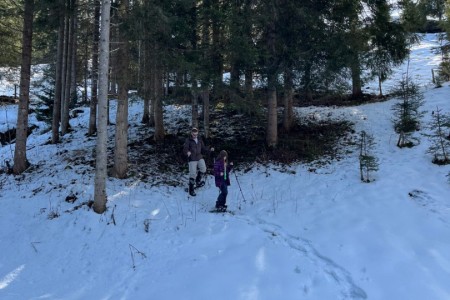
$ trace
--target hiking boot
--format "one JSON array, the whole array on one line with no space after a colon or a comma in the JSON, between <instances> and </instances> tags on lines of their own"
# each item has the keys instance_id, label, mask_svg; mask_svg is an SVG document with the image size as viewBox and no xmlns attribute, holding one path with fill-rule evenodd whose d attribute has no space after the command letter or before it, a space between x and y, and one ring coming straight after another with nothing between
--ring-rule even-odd
<instances>
[{"instance_id":1,"label":"hiking boot","mask_svg":"<svg viewBox=\"0 0 450 300\"><path fill-rule=\"evenodd\" d=\"M223 205L223 206L216 207L217 211L224 212L227 210L227 205Z\"/></svg>"},{"instance_id":2,"label":"hiking boot","mask_svg":"<svg viewBox=\"0 0 450 300\"><path fill-rule=\"evenodd\" d=\"M220 204L219 205L216 201L216 205L215 208L220 211L225 211L227 209L227 205L223 204L224 205Z\"/></svg>"},{"instance_id":3,"label":"hiking boot","mask_svg":"<svg viewBox=\"0 0 450 300\"><path fill-rule=\"evenodd\" d=\"M194 180L192 179L190 179L189 184L189 195L192 196L196 196L194 185Z\"/></svg>"},{"instance_id":4,"label":"hiking boot","mask_svg":"<svg viewBox=\"0 0 450 300\"><path fill-rule=\"evenodd\" d=\"M201 187L205 185L205 180L203 180L204 174L204 173L199 172L197 175L196 180L195 178L196 186L197 187Z\"/></svg>"}]
</instances>

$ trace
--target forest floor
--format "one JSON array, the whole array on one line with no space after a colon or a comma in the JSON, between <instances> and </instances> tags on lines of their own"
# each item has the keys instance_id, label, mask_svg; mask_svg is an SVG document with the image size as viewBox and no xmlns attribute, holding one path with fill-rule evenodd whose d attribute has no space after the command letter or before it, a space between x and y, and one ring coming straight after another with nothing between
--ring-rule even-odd
<instances>
[{"instance_id":1,"label":"forest floor","mask_svg":"<svg viewBox=\"0 0 450 300\"><path fill-rule=\"evenodd\" d=\"M255 163L266 165L272 164L287 172L290 165L299 162L312 163L320 165L327 164L333 160L338 160L349 151L347 146L354 146L357 137L352 123L344 119L338 120L331 118L319 119L313 114L295 115L295 121L290 131L286 132L281 124L282 116L282 107L278 113L278 144L276 148L266 147L266 114L250 115L231 109L224 109L222 105L216 105L210 113L210 138L204 138L205 144L209 147L214 147L215 151L205 158L209 170L211 171L214 159L220 150L225 149L238 170L249 171ZM168 132L163 142L157 143L153 140L153 131L146 130L147 125L142 124L138 125L136 138L129 141L130 174L140 174L141 180L153 182L157 185L161 183L173 185L185 184L185 180L177 180L170 182L175 177L185 176L187 172L186 158L182 152L182 147L188 135L190 124L188 119L182 118L175 121L176 131ZM366 95L360 100L350 99L320 100L314 104L318 106L350 106L377 101L382 101L386 99L375 96ZM163 174L169 175L158 181L153 181L154 178ZM203 127L199 119L201 136ZM157 159L147 159L156 155Z\"/></svg>"},{"instance_id":2,"label":"forest floor","mask_svg":"<svg viewBox=\"0 0 450 300\"><path fill-rule=\"evenodd\" d=\"M212 172L212 166L216 155L223 149L229 153L230 159L238 170L249 171L255 163L276 166L282 171L288 172L289 166L297 162L311 163L317 165L327 164L334 160L338 160L350 150L348 146L355 145L357 137L352 123L344 119L322 118L317 118L314 113L299 115L296 109L294 116L294 123L290 131L286 132L281 124L283 108L279 107L278 116L278 144L276 148L266 146L266 131L267 117L263 109L260 113L251 115L227 108L222 102L214 105L210 113L210 136L203 139L208 147L214 147L215 151L205 156L208 172ZM138 179L156 186L161 185L177 186L186 184L187 160L182 151L183 145L190 131L190 123L189 116L184 113L177 116L169 115L165 121L167 124L165 140L161 142L155 142L153 138L153 129L147 125L139 122L130 122L128 156L129 154L129 166L128 177ZM382 101L387 98L366 94L359 99L353 99L349 97L341 97L337 98L323 97L311 103L302 102L302 107L308 106L352 106L377 101ZM72 163L85 165L93 169L95 168L95 156L82 151L72 157ZM114 138L108 143L109 159L109 168L113 166ZM96 136L90 137L86 136L87 140L95 144ZM200 134L202 135L203 129L202 119L199 119ZM5 99L4 105L10 104L11 99ZM5 139L13 135L4 133ZM114 124L110 125L110 130L114 130ZM71 137L66 137L66 143ZM315 171L313 166L310 171Z\"/></svg>"}]
</instances>

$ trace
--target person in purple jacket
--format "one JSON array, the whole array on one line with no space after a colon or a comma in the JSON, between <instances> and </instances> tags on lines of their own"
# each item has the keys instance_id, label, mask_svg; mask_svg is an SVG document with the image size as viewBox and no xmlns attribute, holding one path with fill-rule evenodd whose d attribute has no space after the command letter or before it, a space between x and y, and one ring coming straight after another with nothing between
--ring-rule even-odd
<instances>
[{"instance_id":1,"label":"person in purple jacket","mask_svg":"<svg viewBox=\"0 0 450 300\"><path fill-rule=\"evenodd\" d=\"M228 187L230 184L230 180L229 175L233 165L233 163L228 163L228 154L225 150L221 150L215 161L214 166L215 185L219 188L220 192L216 202L216 206L215 206L217 210L225 211L227 209L226 200L228 193Z\"/></svg>"}]
</instances>

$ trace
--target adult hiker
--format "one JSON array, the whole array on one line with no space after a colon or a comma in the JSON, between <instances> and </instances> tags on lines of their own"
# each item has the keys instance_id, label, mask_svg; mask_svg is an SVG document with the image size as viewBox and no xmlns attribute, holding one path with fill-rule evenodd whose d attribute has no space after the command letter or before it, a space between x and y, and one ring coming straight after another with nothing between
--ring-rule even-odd
<instances>
[{"instance_id":1,"label":"adult hiker","mask_svg":"<svg viewBox=\"0 0 450 300\"><path fill-rule=\"evenodd\" d=\"M190 137L187 138L184 144L183 149L184 154L188 157L189 175L189 187L188 191L191 196L196 196L195 188L203 186L205 184L204 177L206 173L206 164L203 155L211 154L209 153L215 148L207 149L203 141L198 134L198 128L192 128Z\"/></svg>"},{"instance_id":2,"label":"adult hiker","mask_svg":"<svg viewBox=\"0 0 450 300\"><path fill-rule=\"evenodd\" d=\"M215 185L220 189L220 193L217 199L215 207L219 211L225 211L227 208L226 201L228 193L228 187L230 184L230 179L229 174L233 166L232 162L228 163L228 154L225 150L221 150L214 163L214 167Z\"/></svg>"}]
</instances>

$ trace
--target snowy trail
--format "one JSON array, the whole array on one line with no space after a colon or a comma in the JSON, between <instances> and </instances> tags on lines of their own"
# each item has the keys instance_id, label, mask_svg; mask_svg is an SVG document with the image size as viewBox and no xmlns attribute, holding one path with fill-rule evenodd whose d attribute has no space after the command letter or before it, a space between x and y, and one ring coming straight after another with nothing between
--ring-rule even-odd
<instances>
[{"instance_id":1,"label":"snowy trail","mask_svg":"<svg viewBox=\"0 0 450 300\"><path fill-rule=\"evenodd\" d=\"M280 226L275 224L271 224L260 219L258 225L262 230L276 239L281 240L284 245L298 251L312 263L314 267L321 271L327 277L336 284L336 289L338 289L342 299L366 299L367 296L363 289L357 286L354 282L350 273L341 266L337 264L331 259L319 253L314 247L311 242L296 236L286 233L284 229Z\"/></svg>"},{"instance_id":2,"label":"snowy trail","mask_svg":"<svg viewBox=\"0 0 450 300\"><path fill-rule=\"evenodd\" d=\"M447 226L450 227L450 203L443 203L439 201L429 192L421 190L415 189L408 193L412 201L420 207L426 210L431 214L434 215L442 222Z\"/></svg>"},{"instance_id":3,"label":"snowy trail","mask_svg":"<svg viewBox=\"0 0 450 300\"><path fill-rule=\"evenodd\" d=\"M288 250L293 250L295 259L290 260L294 265L299 278L298 283L303 291L304 295L330 297L334 299L367 299L367 295L365 291L355 283L350 272L343 267L339 265L330 258L323 255L312 245L312 242L292 234L287 233L283 227L277 224L272 223L261 218L237 212L235 215L227 218L227 223L236 220L244 223L249 226L257 228L263 232L270 244L281 246ZM323 296L323 285L327 286L327 294ZM218 222L222 222L219 218Z\"/></svg>"}]
</instances>

